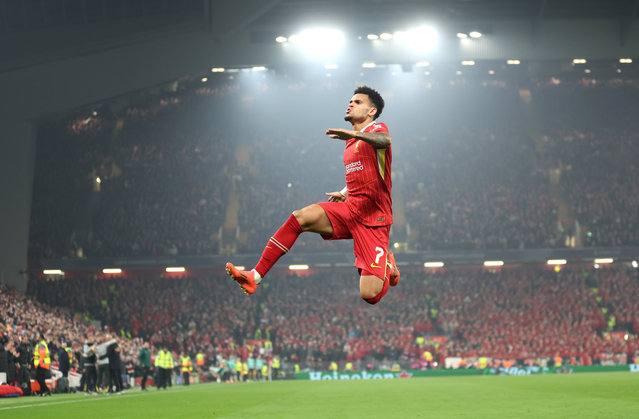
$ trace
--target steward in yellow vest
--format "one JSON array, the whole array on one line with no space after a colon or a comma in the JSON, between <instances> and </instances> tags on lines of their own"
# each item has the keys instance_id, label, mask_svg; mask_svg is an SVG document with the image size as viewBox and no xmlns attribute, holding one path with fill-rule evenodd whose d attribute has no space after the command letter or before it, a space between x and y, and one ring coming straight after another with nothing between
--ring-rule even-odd
<instances>
[{"instance_id":1,"label":"steward in yellow vest","mask_svg":"<svg viewBox=\"0 0 639 419\"><path fill-rule=\"evenodd\" d=\"M34 365L36 368L36 380L40 387L40 394L42 395L46 394L51 396L51 392L46 383L46 375L50 368L51 361L48 347L43 334L40 334L40 341L36 345L34 349Z\"/></svg>"},{"instance_id":2,"label":"steward in yellow vest","mask_svg":"<svg viewBox=\"0 0 639 419\"><path fill-rule=\"evenodd\" d=\"M180 356L181 362L183 382L184 385L190 385L190 374L192 371L192 366L190 357L183 352Z\"/></svg>"}]
</instances>

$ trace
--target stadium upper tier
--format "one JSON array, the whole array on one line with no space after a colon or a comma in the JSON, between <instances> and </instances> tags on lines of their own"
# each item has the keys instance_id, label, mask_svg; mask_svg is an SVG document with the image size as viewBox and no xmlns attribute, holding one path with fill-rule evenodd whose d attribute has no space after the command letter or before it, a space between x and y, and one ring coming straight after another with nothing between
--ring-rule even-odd
<instances>
[{"instance_id":1,"label":"stadium upper tier","mask_svg":"<svg viewBox=\"0 0 639 419\"><path fill-rule=\"evenodd\" d=\"M294 209L325 199L324 193L343 188L342 143L324 137L325 128L345 126L341 118L353 86L328 79L315 85L274 76L239 75L235 78L169 93L133 106L103 106L40 126L30 233L30 258L35 267L41 259L73 258L173 256L259 253L270 236ZM380 120L389 126L393 139L393 168L395 223L390 241L406 251L439 251L628 246L639 246L639 172L639 138L636 116L639 92L634 81L577 82L456 79L448 82L398 77L372 82L387 98L387 106ZM350 243L326 242L311 234L299 237L295 252L350 252Z\"/></svg>"}]
</instances>

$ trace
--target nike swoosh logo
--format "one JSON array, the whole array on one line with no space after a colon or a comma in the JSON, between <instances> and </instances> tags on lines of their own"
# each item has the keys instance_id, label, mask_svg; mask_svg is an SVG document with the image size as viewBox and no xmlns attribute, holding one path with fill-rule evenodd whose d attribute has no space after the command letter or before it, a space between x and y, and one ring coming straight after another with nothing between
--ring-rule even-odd
<instances>
[{"instance_id":1,"label":"nike swoosh logo","mask_svg":"<svg viewBox=\"0 0 639 419\"><path fill-rule=\"evenodd\" d=\"M248 283L248 281L246 276L243 272L242 274L241 272L240 277L241 278L243 282Z\"/></svg>"},{"instance_id":2,"label":"nike swoosh logo","mask_svg":"<svg viewBox=\"0 0 639 419\"><path fill-rule=\"evenodd\" d=\"M382 268L380 266L374 265L372 262L370 266L374 268Z\"/></svg>"}]
</instances>

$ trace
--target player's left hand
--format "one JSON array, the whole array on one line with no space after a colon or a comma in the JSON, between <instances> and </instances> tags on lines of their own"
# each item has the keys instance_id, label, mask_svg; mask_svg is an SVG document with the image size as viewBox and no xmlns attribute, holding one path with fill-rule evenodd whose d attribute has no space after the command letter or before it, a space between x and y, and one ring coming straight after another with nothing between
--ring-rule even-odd
<instances>
[{"instance_id":1,"label":"player's left hand","mask_svg":"<svg viewBox=\"0 0 639 419\"><path fill-rule=\"evenodd\" d=\"M336 139L343 140L345 141L355 137L357 134L355 131L346 129L327 129L325 134L331 136L329 137Z\"/></svg>"}]
</instances>

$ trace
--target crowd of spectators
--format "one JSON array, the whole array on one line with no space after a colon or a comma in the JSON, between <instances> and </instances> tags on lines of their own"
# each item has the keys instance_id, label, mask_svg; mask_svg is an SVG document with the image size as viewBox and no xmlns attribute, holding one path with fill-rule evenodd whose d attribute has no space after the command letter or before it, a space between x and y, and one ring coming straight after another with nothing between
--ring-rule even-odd
<instances>
[{"instance_id":1,"label":"crowd of spectators","mask_svg":"<svg viewBox=\"0 0 639 419\"><path fill-rule=\"evenodd\" d=\"M81 354L85 342L98 343L103 337L104 331L89 322L80 314L73 311L66 305L59 302L55 305L45 304L32 297L26 296L0 282L0 333L0 372L7 373L5 380L10 383L18 381L17 373L22 369L27 371L26 376L29 377L30 371L34 371L33 362L33 354L36 343L40 341L40 335L43 335L48 345L51 360L58 369L62 369L61 362L65 359L67 372L71 368L79 369L79 359L76 355L75 363L67 358L65 349L69 348L76 354ZM133 366L139 349L144 342L139 338L124 339L116 336L120 351L120 357L124 366Z\"/></svg>"},{"instance_id":2,"label":"crowd of spectators","mask_svg":"<svg viewBox=\"0 0 639 419\"><path fill-rule=\"evenodd\" d=\"M575 268L556 271L526 266L494 272L476 268L427 273L407 270L399 286L392 289L378 305L371 307L359 298L356 274L348 271L319 271L300 276L274 271L253 296L245 297L233 282L224 277L68 279L53 281L35 280L30 282L29 294L51 304L64 305L73 311L85 311L112 327L143 337L156 346L166 345L176 350L184 347L189 353L204 352L210 357L235 355L250 340L269 340L274 352L285 362L313 370L324 369L333 361L341 365L351 362L359 368L383 368L396 361L406 368L413 366L427 347L442 366L446 357L476 358L482 356L503 359L528 359L560 357L574 357L585 363L595 363L605 354L632 354L639 349L637 339L623 340L610 339L606 332L617 330L636 331L639 325L635 303L639 288L636 269L620 266L603 269ZM417 337L444 336L444 344L419 344ZM609 315L617 316L617 324L610 328Z\"/></svg>"},{"instance_id":3,"label":"crowd of spectators","mask_svg":"<svg viewBox=\"0 0 639 419\"><path fill-rule=\"evenodd\" d=\"M615 87L595 85L581 86L569 85L565 86L541 87L535 91L536 109L544 126L544 140L540 156L555 163L553 167L561 170L561 183L562 190L574 216L584 231L584 246L639 246L639 216L635 210L639 204L639 174L637 164L639 157L639 125L632 110L639 106L639 96L635 85L623 84Z\"/></svg>"},{"instance_id":4,"label":"crowd of spectators","mask_svg":"<svg viewBox=\"0 0 639 419\"><path fill-rule=\"evenodd\" d=\"M339 105L346 103L351 87L333 83L312 85L260 81L251 86L228 80L217 87L179 90L156 102L115 112L102 109L90 115L44 126L39 137L30 244L32 259L63 257L198 255L226 252L258 253L267 239L294 209L326 199L324 193L343 187L342 142L325 137L324 129L341 125ZM531 86L529 112L517 86L505 81L500 83L400 84L378 86L387 97L388 106L380 120L388 123L394 139L393 164L396 206L403 205L411 250L564 247L575 232L574 223L561 225L558 201L566 201L569 212L562 219L577 221L586 246L622 246L639 244L637 160L639 153L636 119L632 114L638 99L636 86L541 83ZM295 246L307 251L345 251L348 246L342 243L323 243L320 238L303 235ZM237 211L237 229L221 249L222 228L228 210ZM310 95L319 98L313 118L301 107L289 108ZM560 169L560 195L551 193L550 171Z\"/></svg>"}]
</instances>

